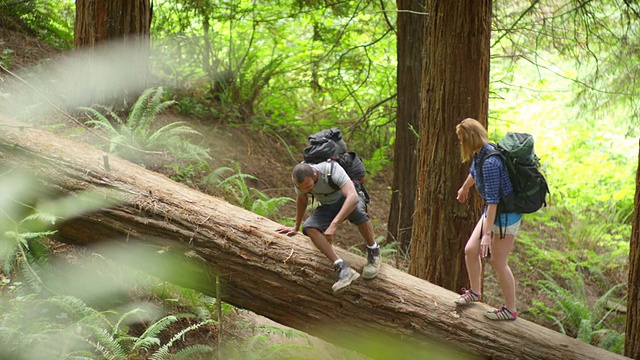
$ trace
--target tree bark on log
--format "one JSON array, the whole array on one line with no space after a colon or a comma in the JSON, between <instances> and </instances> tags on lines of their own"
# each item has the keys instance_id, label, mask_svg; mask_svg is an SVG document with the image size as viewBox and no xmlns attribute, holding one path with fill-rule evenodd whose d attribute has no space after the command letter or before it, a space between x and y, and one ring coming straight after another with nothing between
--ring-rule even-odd
<instances>
[{"instance_id":1,"label":"tree bark on log","mask_svg":"<svg viewBox=\"0 0 640 360\"><path fill-rule=\"evenodd\" d=\"M457 294L384 264L379 275L373 281L358 280L338 298L332 294L333 270L328 262L306 237L299 235L290 238L273 232L279 224L211 196L204 194L126 161L110 156L108 172L103 165L103 152L83 143L77 142L6 119L0 119L0 166L18 167L32 170L43 188L72 195L87 190L97 191L122 202L118 205L66 221L58 230L65 241L86 245L110 239L124 248L136 242L155 243L164 247L187 247L218 274L224 283L221 299L235 306L247 309L281 323L346 347L353 347L354 336L344 336L343 329L360 336L377 335L406 340L416 344L431 341L427 349L434 344L445 345L465 350L455 358L471 357L501 359L620 359L624 357L584 343L523 319L512 322L495 322L484 319L483 312L490 309L486 304L474 304L466 308L457 308L451 301ZM359 271L366 262L364 258L338 249L339 254ZM215 288L205 286L197 290L215 296Z\"/></svg>"}]
</instances>

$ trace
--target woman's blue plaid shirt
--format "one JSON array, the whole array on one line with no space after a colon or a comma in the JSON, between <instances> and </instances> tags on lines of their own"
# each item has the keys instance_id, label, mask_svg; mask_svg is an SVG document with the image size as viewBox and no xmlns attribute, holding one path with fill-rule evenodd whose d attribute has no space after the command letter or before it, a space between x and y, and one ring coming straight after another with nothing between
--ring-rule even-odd
<instances>
[{"instance_id":1,"label":"woman's blue plaid shirt","mask_svg":"<svg viewBox=\"0 0 640 360\"><path fill-rule=\"evenodd\" d=\"M500 156L489 156L484 162L482 170L482 179L478 173L477 168L481 159L487 151L495 149L493 144L487 143L478 153L474 154L472 163L470 169L470 173L475 182L475 185L481 196L485 200L486 204L498 204L502 195L507 195L514 191L506 169Z\"/></svg>"}]
</instances>

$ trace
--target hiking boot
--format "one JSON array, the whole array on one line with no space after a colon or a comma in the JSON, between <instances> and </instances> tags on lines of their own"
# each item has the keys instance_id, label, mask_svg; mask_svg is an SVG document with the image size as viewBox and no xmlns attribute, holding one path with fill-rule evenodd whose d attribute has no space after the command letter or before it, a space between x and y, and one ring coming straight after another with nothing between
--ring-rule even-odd
<instances>
[{"instance_id":1,"label":"hiking boot","mask_svg":"<svg viewBox=\"0 0 640 360\"><path fill-rule=\"evenodd\" d=\"M485 312L485 317L492 320L507 320L511 321L516 320L517 316L518 316L517 311L513 312L512 312L507 308L503 306L501 309L497 309L492 311L489 311Z\"/></svg>"},{"instance_id":2,"label":"hiking boot","mask_svg":"<svg viewBox=\"0 0 640 360\"><path fill-rule=\"evenodd\" d=\"M462 294L455 299L454 303L458 305L465 305L473 302L477 302L481 301L481 295L478 294L474 292L470 289L468 290L464 288L462 288Z\"/></svg>"},{"instance_id":3,"label":"hiking boot","mask_svg":"<svg viewBox=\"0 0 640 360\"><path fill-rule=\"evenodd\" d=\"M362 275L364 279L371 279L375 278L378 274L381 264L380 248L379 246L373 249L367 247L367 260L368 260L363 269Z\"/></svg>"},{"instance_id":4,"label":"hiking boot","mask_svg":"<svg viewBox=\"0 0 640 360\"><path fill-rule=\"evenodd\" d=\"M333 284L332 288L335 296L339 294L348 286L361 275L350 267L346 262L342 261L334 265L337 277L337 281Z\"/></svg>"}]
</instances>

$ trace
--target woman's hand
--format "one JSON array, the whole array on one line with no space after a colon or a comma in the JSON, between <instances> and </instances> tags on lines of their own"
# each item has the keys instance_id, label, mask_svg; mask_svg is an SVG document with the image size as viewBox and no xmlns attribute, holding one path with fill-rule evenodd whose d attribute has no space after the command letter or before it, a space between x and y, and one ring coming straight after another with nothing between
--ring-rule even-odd
<instances>
[{"instance_id":1,"label":"woman's hand","mask_svg":"<svg viewBox=\"0 0 640 360\"><path fill-rule=\"evenodd\" d=\"M480 242L481 248L481 254L483 258L487 258L488 257L491 246L492 240L492 235L490 234L484 234L481 239L481 244Z\"/></svg>"},{"instance_id":2,"label":"woman's hand","mask_svg":"<svg viewBox=\"0 0 640 360\"><path fill-rule=\"evenodd\" d=\"M462 186L458 191L457 196L457 200L462 203L466 202L468 195L469 189Z\"/></svg>"}]
</instances>

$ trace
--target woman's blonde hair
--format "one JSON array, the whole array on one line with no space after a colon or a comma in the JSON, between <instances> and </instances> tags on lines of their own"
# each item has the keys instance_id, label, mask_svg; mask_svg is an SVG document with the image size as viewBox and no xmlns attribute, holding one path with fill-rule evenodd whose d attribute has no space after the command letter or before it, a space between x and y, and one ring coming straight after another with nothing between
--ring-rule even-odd
<instances>
[{"instance_id":1,"label":"woman's blonde hair","mask_svg":"<svg viewBox=\"0 0 640 360\"><path fill-rule=\"evenodd\" d=\"M484 145L488 143L488 132L480 122L472 118L466 118L459 123L456 127L456 134L461 146L461 157L463 162L469 161L475 152L479 151Z\"/></svg>"}]
</instances>

